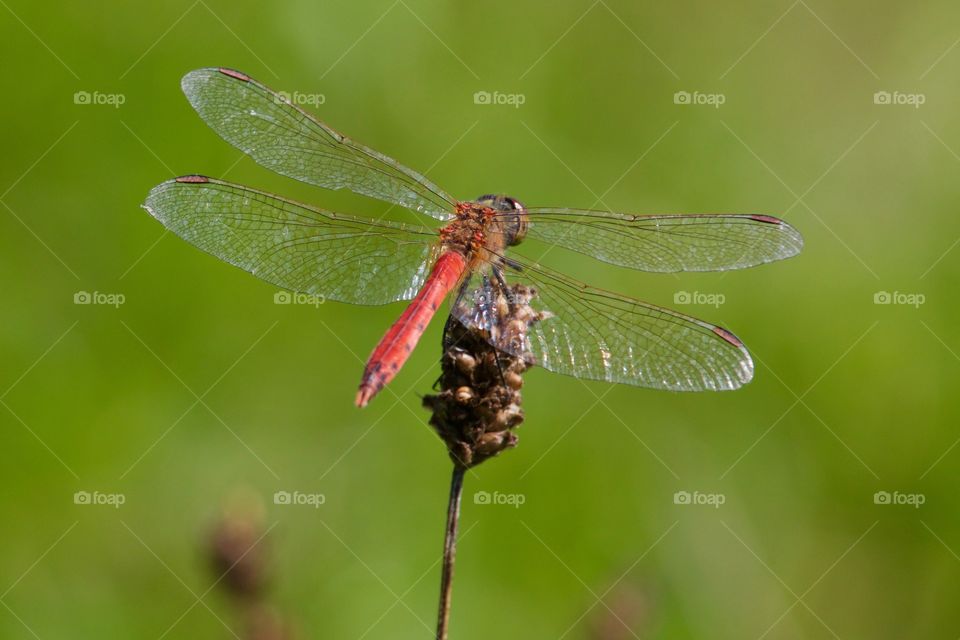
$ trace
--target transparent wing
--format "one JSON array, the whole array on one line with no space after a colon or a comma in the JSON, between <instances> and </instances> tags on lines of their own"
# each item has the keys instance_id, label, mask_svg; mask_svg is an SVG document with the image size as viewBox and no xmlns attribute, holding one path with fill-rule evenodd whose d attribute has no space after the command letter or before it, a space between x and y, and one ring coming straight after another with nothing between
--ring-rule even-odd
<instances>
[{"instance_id":1,"label":"transparent wing","mask_svg":"<svg viewBox=\"0 0 960 640\"><path fill-rule=\"evenodd\" d=\"M229 69L208 68L192 71L183 77L181 84L186 97L205 122L224 139L250 156L259 164L283 175L311 184L330 189L342 188L399 205L445 220L451 217L456 201L419 174L389 158L338 133L290 102L285 95L277 93L245 75Z\"/></svg>"},{"instance_id":2,"label":"transparent wing","mask_svg":"<svg viewBox=\"0 0 960 640\"><path fill-rule=\"evenodd\" d=\"M576 377L673 391L733 390L750 381L753 374L753 363L744 345L727 330L676 312L587 286L540 267L511 260L512 267L503 273L507 286L521 284L532 288L536 294L530 305L541 317L527 329L525 340L518 340L516 327L503 326L504 311L511 296L503 292L500 282L491 269L476 271L466 283L453 307L453 315L466 325L481 330L493 346L551 371Z\"/></svg>"},{"instance_id":3,"label":"transparent wing","mask_svg":"<svg viewBox=\"0 0 960 640\"><path fill-rule=\"evenodd\" d=\"M804 241L798 231L787 223L771 216L736 214L637 215L573 209L530 208L528 236L594 257L608 263L649 272L719 271L743 268L791 257L800 252Z\"/></svg>"},{"instance_id":4,"label":"transparent wing","mask_svg":"<svg viewBox=\"0 0 960 640\"><path fill-rule=\"evenodd\" d=\"M266 281L287 289L349 303L375 305L413 298L424 282L438 250L437 233L431 230L396 223L355 218L314 208L246 187L200 176L186 176L159 184L151 190L143 206L149 213L177 235L201 249Z\"/></svg>"}]
</instances>

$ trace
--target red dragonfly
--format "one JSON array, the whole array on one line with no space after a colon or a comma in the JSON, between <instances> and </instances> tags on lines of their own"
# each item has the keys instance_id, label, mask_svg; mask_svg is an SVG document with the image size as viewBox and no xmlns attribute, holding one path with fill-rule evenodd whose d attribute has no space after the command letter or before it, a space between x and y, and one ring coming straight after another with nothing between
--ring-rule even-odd
<instances>
[{"instance_id":1,"label":"red dragonfly","mask_svg":"<svg viewBox=\"0 0 960 640\"><path fill-rule=\"evenodd\" d=\"M190 71L180 83L190 103L212 129L259 164L285 176L328 189L345 189L440 219L440 229L355 217L331 212L247 187L195 174L163 182L151 190L143 207L174 233L203 250L280 287L347 303L377 305L403 300L413 300L376 346L365 368L355 403L362 408L397 374L446 296L455 292L451 314L467 326L479 329L497 349L526 357L543 369L583 378L677 391L734 390L752 379L754 365L743 343L730 331L674 311L588 286L537 264L506 254L507 249L530 237L619 266L650 272L719 271L743 268L795 256L802 248L802 236L786 222L768 215L736 214L638 215L576 209L527 207L507 195L484 195L472 201L456 200L417 172L334 131L286 98L242 73L221 67ZM505 342L489 303L507 294L508 283L526 285L537 292L532 304L544 318L530 327L523 344Z\"/></svg>"}]
</instances>

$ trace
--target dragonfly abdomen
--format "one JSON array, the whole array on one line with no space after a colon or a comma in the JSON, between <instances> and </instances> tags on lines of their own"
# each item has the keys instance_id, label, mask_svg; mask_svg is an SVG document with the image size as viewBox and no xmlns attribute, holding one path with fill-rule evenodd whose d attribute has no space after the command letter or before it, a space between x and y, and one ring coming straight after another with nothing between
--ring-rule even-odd
<instances>
[{"instance_id":1,"label":"dragonfly abdomen","mask_svg":"<svg viewBox=\"0 0 960 640\"><path fill-rule=\"evenodd\" d=\"M439 257L423 286L400 317L390 328L378 344L368 360L356 398L356 406L363 407L393 378L405 362L414 348L445 297L456 286L466 268L465 257L456 251L448 250Z\"/></svg>"}]
</instances>

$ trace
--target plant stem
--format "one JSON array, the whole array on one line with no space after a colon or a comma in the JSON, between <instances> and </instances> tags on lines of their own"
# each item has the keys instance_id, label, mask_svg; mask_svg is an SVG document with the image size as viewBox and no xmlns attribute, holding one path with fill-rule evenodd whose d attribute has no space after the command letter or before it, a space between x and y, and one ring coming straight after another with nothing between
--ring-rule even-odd
<instances>
[{"instance_id":1,"label":"plant stem","mask_svg":"<svg viewBox=\"0 0 960 640\"><path fill-rule=\"evenodd\" d=\"M463 465L455 463L452 474L447 513L442 569L436 640L446 640L451 602L452 584L456 547L456 542L464 477L466 469Z\"/></svg>"}]
</instances>

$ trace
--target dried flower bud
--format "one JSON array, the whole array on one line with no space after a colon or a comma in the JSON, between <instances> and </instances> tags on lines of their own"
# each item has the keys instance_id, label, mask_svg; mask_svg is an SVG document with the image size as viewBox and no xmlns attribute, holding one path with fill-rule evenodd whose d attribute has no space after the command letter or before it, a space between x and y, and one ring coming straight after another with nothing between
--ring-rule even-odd
<instances>
[{"instance_id":1,"label":"dried flower bud","mask_svg":"<svg viewBox=\"0 0 960 640\"><path fill-rule=\"evenodd\" d=\"M471 375L476 366L476 359L467 353L458 353L455 358L456 364L459 371L466 375Z\"/></svg>"},{"instance_id":2,"label":"dried flower bud","mask_svg":"<svg viewBox=\"0 0 960 640\"><path fill-rule=\"evenodd\" d=\"M510 321L508 325L508 330L511 336L518 336L525 335L528 324L526 320L519 318L517 318Z\"/></svg>"},{"instance_id":3,"label":"dried flower bud","mask_svg":"<svg viewBox=\"0 0 960 640\"><path fill-rule=\"evenodd\" d=\"M507 407L496 414L495 422L496 430L506 430L518 425L522 422L523 418L522 409L516 404L511 404Z\"/></svg>"},{"instance_id":4,"label":"dried flower bud","mask_svg":"<svg viewBox=\"0 0 960 640\"><path fill-rule=\"evenodd\" d=\"M486 433L482 435L475 446L477 454L484 457L489 457L495 455L504 449L514 447L518 439L516 435L508 431L504 431L497 433Z\"/></svg>"}]
</instances>

